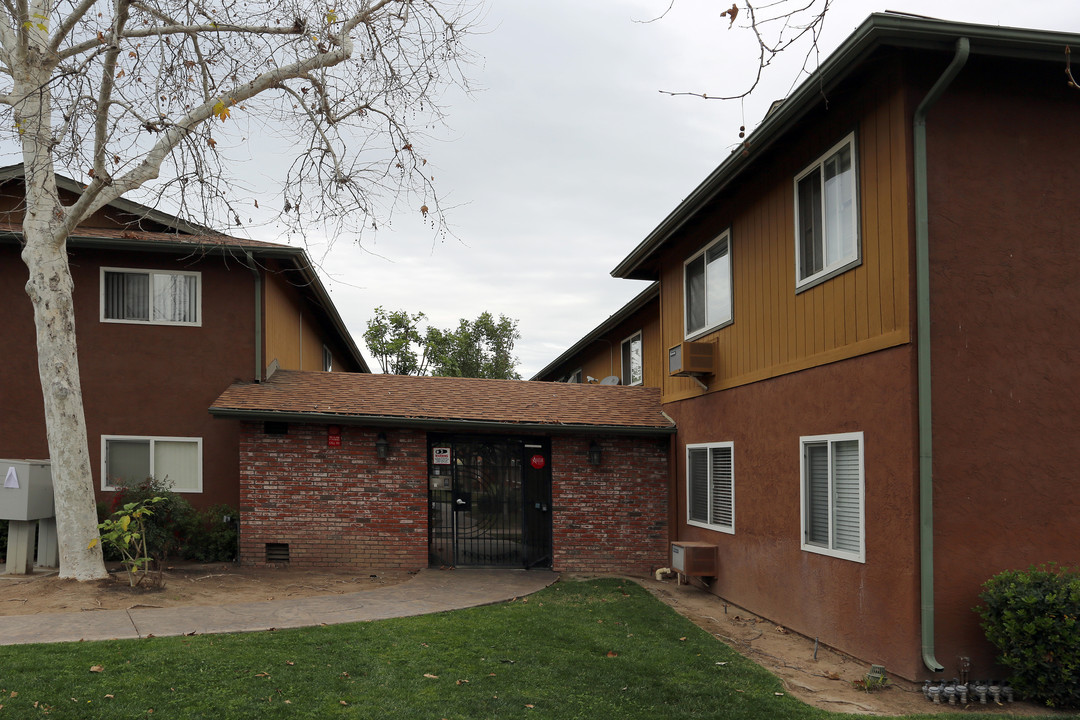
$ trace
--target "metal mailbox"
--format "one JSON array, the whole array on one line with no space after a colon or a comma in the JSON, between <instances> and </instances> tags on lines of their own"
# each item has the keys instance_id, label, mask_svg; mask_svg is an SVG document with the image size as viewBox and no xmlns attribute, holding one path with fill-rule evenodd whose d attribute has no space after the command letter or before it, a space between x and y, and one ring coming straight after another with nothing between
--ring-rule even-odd
<instances>
[{"instance_id":1,"label":"metal mailbox","mask_svg":"<svg viewBox=\"0 0 1080 720\"><path fill-rule=\"evenodd\" d=\"M0 460L0 475L5 479L0 489L0 520L26 521L54 517L53 489L50 462L46 460Z\"/></svg>"}]
</instances>

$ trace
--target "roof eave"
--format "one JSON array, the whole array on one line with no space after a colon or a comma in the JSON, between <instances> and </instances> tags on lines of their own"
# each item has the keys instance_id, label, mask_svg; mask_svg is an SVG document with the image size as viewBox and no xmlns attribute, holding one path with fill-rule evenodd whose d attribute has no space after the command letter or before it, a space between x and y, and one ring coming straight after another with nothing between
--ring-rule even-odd
<instances>
[{"instance_id":1,"label":"roof eave","mask_svg":"<svg viewBox=\"0 0 1080 720\"><path fill-rule=\"evenodd\" d=\"M568 349L529 379L534 381L552 371L571 357L595 342L601 335L605 334L627 319L659 295L659 281L653 283Z\"/></svg>"},{"instance_id":2,"label":"roof eave","mask_svg":"<svg viewBox=\"0 0 1080 720\"><path fill-rule=\"evenodd\" d=\"M1055 32L951 22L886 13L877 13L869 16L774 113L770 114L747 138L628 255L610 272L613 277L629 279L649 278L653 274L645 265L655 252L714 198L729 186L769 148L801 120L821 96L854 70L869 53L881 46L888 45L950 51L959 37L969 37L972 53L1051 61L1062 54L1066 45L1080 45L1080 36Z\"/></svg>"},{"instance_id":3,"label":"roof eave","mask_svg":"<svg viewBox=\"0 0 1080 720\"><path fill-rule=\"evenodd\" d=\"M301 422L381 427L407 428L446 431L506 431L563 434L612 434L642 436L666 436L675 434L677 428L673 426L634 426L527 422L523 423L436 418L416 418L393 416L240 409L236 408L212 408L208 411L216 418L261 421Z\"/></svg>"}]
</instances>

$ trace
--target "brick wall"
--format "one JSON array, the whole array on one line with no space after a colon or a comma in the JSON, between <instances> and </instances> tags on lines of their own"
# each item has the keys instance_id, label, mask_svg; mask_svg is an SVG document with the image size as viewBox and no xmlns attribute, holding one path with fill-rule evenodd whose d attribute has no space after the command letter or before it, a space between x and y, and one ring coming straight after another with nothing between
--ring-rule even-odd
<instances>
[{"instance_id":1,"label":"brick wall","mask_svg":"<svg viewBox=\"0 0 1080 720\"><path fill-rule=\"evenodd\" d=\"M341 426L341 447L328 447L328 426L289 423L287 435L265 434L263 423L245 422L240 442L241 562L250 566L265 563L267 543L288 543L290 564L299 567L347 567L416 570L428 565L427 435L423 431L385 430L391 455L382 461L375 456L377 429ZM667 439L631 438L597 438L604 454L601 466L590 466L586 455L592 438L557 436L552 438L552 471L553 569L561 571L647 573L667 562Z\"/></svg>"},{"instance_id":2,"label":"brick wall","mask_svg":"<svg viewBox=\"0 0 1080 720\"><path fill-rule=\"evenodd\" d=\"M328 426L289 423L287 435L265 435L262 423L244 423L240 442L241 512L240 553L243 564L263 564L267 543L288 543L291 565L309 567L353 567L416 570L427 566L427 502L426 433L411 431L385 430L390 446L390 456L382 461L376 457L375 443L379 430L341 425L341 447L328 447Z\"/></svg>"},{"instance_id":3,"label":"brick wall","mask_svg":"<svg viewBox=\"0 0 1080 720\"><path fill-rule=\"evenodd\" d=\"M648 574L658 567L667 566L668 521L668 439L627 437L596 438L602 450L602 464L594 467L588 463L587 453L591 437L557 436L552 438L553 493L553 568L560 571Z\"/></svg>"}]
</instances>

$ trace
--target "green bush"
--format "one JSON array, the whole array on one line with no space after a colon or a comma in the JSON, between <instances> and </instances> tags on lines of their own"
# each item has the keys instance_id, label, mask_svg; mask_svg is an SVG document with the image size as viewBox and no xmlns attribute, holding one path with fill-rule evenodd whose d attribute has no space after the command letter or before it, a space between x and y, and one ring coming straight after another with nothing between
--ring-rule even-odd
<instances>
[{"instance_id":1,"label":"green bush","mask_svg":"<svg viewBox=\"0 0 1080 720\"><path fill-rule=\"evenodd\" d=\"M170 557L181 555L188 542L197 521L197 514L188 501L178 494L170 490L170 485L151 477L137 484L125 486L116 491L109 507L109 517L120 511L127 504L149 501L156 497L163 499L155 504L153 515L146 519L145 526L148 555L159 562L164 562ZM121 559L113 557L107 551L105 559Z\"/></svg>"},{"instance_id":2,"label":"green bush","mask_svg":"<svg viewBox=\"0 0 1080 720\"><path fill-rule=\"evenodd\" d=\"M1076 570L1044 566L1023 571L1005 571L986 581L979 597L986 604L975 609L982 619L987 638L1000 652L999 661L1012 671L1011 685L1025 697L1058 708L1080 708L1080 575Z\"/></svg>"},{"instance_id":3,"label":"green bush","mask_svg":"<svg viewBox=\"0 0 1080 720\"><path fill-rule=\"evenodd\" d=\"M236 559L237 547L237 530L239 518L238 512L228 505L219 504L199 512L191 528L184 554L186 559L202 562L213 562L232 561Z\"/></svg>"}]
</instances>

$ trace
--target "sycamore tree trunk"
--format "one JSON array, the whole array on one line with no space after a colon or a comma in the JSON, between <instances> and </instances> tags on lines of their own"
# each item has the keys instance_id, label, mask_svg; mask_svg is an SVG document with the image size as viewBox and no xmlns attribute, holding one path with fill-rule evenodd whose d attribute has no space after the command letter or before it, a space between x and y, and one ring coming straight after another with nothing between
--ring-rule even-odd
<instances>
[{"instance_id":1,"label":"sycamore tree trunk","mask_svg":"<svg viewBox=\"0 0 1080 720\"><path fill-rule=\"evenodd\" d=\"M95 501L77 353L75 318L72 299L73 283L67 258L66 239L73 219L59 201L51 155L51 104L48 92L51 68L47 53L33 43L23 46L25 75L16 78L15 89L21 100L14 111L22 142L26 193L24 209L22 258L30 273L26 289L33 306L37 342L39 377L42 390L56 512L60 568L59 577L86 581L106 577L100 545L88 546L98 535Z\"/></svg>"},{"instance_id":2,"label":"sycamore tree trunk","mask_svg":"<svg viewBox=\"0 0 1080 720\"><path fill-rule=\"evenodd\" d=\"M37 335L38 365L43 397L55 500L61 578L87 580L106 577L100 545L88 548L90 541L98 536L96 510L79 373L72 296L72 280L67 260L66 243L47 237L33 238L27 232L22 257L30 272L26 290L32 301Z\"/></svg>"}]
</instances>

